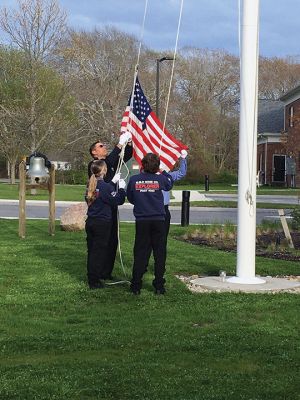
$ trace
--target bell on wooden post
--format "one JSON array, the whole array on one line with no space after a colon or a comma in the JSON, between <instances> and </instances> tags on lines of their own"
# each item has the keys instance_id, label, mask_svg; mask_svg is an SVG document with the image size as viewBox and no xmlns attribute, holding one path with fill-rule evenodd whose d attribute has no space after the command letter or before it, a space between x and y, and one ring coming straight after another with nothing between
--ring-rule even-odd
<instances>
[{"instance_id":1,"label":"bell on wooden post","mask_svg":"<svg viewBox=\"0 0 300 400\"><path fill-rule=\"evenodd\" d=\"M27 173L29 177L34 179L38 182L40 180L44 180L49 177L49 173L47 168L45 166L45 159L42 157L31 157L30 161L30 165Z\"/></svg>"}]
</instances>

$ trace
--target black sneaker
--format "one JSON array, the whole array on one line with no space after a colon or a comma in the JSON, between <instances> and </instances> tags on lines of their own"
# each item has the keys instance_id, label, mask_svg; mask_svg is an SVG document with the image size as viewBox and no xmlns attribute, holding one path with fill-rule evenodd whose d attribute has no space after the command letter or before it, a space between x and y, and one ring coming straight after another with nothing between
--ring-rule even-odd
<instances>
[{"instance_id":1,"label":"black sneaker","mask_svg":"<svg viewBox=\"0 0 300 400\"><path fill-rule=\"evenodd\" d=\"M135 295L140 295L141 293L140 289L135 289L131 288L130 291Z\"/></svg>"},{"instance_id":2,"label":"black sneaker","mask_svg":"<svg viewBox=\"0 0 300 400\"><path fill-rule=\"evenodd\" d=\"M89 288L92 290L104 288L104 284L103 286L102 282L98 282L96 283L91 283L89 284Z\"/></svg>"},{"instance_id":3,"label":"black sneaker","mask_svg":"<svg viewBox=\"0 0 300 400\"><path fill-rule=\"evenodd\" d=\"M105 280L115 280L114 276L110 275L103 275L105 276L101 276L100 279Z\"/></svg>"},{"instance_id":4,"label":"black sneaker","mask_svg":"<svg viewBox=\"0 0 300 400\"><path fill-rule=\"evenodd\" d=\"M163 288L157 289L155 289L155 294L158 295L164 295L166 291L164 287Z\"/></svg>"}]
</instances>

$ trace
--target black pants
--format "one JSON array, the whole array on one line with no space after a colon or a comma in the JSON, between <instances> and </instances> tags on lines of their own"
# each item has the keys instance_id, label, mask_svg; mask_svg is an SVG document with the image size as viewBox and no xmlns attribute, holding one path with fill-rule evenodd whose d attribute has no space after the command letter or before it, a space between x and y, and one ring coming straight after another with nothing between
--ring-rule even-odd
<instances>
[{"instance_id":1,"label":"black pants","mask_svg":"<svg viewBox=\"0 0 300 400\"><path fill-rule=\"evenodd\" d=\"M111 230L112 222L103 220L96 218L88 218L86 221L86 226L85 226L87 237L87 250L88 254L87 259L87 269L88 283L91 285L98 283L103 276L104 271L106 266L106 257Z\"/></svg>"},{"instance_id":2,"label":"black pants","mask_svg":"<svg viewBox=\"0 0 300 400\"><path fill-rule=\"evenodd\" d=\"M134 250L134 260L131 287L133 290L137 290L141 288L143 275L146 271L151 251L153 251L154 261L154 273L155 277L153 281L153 286L157 289L161 289L164 285L165 281L164 277L166 257L166 243L165 220L143 220L141 221L136 221L135 228L136 228Z\"/></svg>"},{"instance_id":3,"label":"black pants","mask_svg":"<svg viewBox=\"0 0 300 400\"><path fill-rule=\"evenodd\" d=\"M107 249L105 257L105 265L103 269L102 276L103 279L109 278L111 276L114 266L116 255L118 244L118 210L115 206L113 209L112 207L112 215L111 228L108 243Z\"/></svg>"},{"instance_id":4,"label":"black pants","mask_svg":"<svg viewBox=\"0 0 300 400\"><path fill-rule=\"evenodd\" d=\"M169 232L170 226L171 215L169 210L169 206L167 205L164 206L165 210L165 219L166 235L166 241L168 236Z\"/></svg>"},{"instance_id":5,"label":"black pants","mask_svg":"<svg viewBox=\"0 0 300 400\"><path fill-rule=\"evenodd\" d=\"M167 242L170 226L171 215L169 210L169 206L168 205L164 205L165 211L165 227L166 241L166 245L167 247ZM152 249L150 247L149 250L149 254L148 259L149 261L149 257L150 259ZM147 269L148 265L147 264L145 272L147 271Z\"/></svg>"}]
</instances>

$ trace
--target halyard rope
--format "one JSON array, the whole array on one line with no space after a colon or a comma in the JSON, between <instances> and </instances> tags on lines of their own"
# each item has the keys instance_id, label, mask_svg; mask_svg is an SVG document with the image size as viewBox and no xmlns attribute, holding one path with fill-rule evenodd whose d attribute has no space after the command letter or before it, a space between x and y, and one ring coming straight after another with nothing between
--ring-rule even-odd
<instances>
[{"instance_id":1,"label":"halyard rope","mask_svg":"<svg viewBox=\"0 0 300 400\"><path fill-rule=\"evenodd\" d=\"M165 128L168 110L170 97L171 93L172 84L174 72L176 56L177 54L177 50L179 35L181 22L182 16L183 4L184 0L181 0L181 3L179 16L177 30L175 45L173 59L172 68L171 73L169 86L165 112L163 124L163 131L164 133ZM163 136L164 134L162 133L161 142L160 140L159 156L161 153L161 149L163 140Z\"/></svg>"},{"instance_id":2,"label":"halyard rope","mask_svg":"<svg viewBox=\"0 0 300 400\"><path fill-rule=\"evenodd\" d=\"M245 194L245 198L249 205L249 215L253 216L254 210L254 203L252 195L253 186L254 182L254 178L253 165L255 161L253 156L255 147L255 137L257 128L255 123L253 123L252 147L252 158L250 161L249 154L248 141L246 141L247 145L247 150L248 172L248 188ZM239 50L240 70L241 72L241 0L238 0L238 40ZM257 118L257 100L256 100L254 104L254 108L253 113L255 122ZM256 57L259 51L258 49L259 41L258 34L258 30L257 28L256 47ZM256 81L255 90L255 99L257 99L258 90ZM256 67L256 78L258 75L258 61ZM256 172L255 174L255 185L256 183ZM245 117L246 122L249 120ZM245 104L245 102L242 103ZM244 111L247 112L247 110Z\"/></svg>"},{"instance_id":3,"label":"halyard rope","mask_svg":"<svg viewBox=\"0 0 300 400\"><path fill-rule=\"evenodd\" d=\"M133 99L136 80L138 72L139 62L141 52L141 48L143 39L145 22L147 13L148 4L148 0L145 0L145 4L144 11L143 20L141 29L139 46L136 66L135 67L134 77L130 105L130 111L133 107ZM120 259L120 264L126 280L112 283L111 284L125 283L129 283L124 265L123 260L121 248L120 227L120 223L119 210L117 216L118 229L117 227L118 239L118 248ZM120 173L123 164L127 170L127 173L124 179L128 178L129 173L129 169L124 161L124 155L126 146L128 142L126 142L122 147L120 154L117 168L116 173ZM129 120L126 126L128 127Z\"/></svg>"},{"instance_id":4,"label":"halyard rope","mask_svg":"<svg viewBox=\"0 0 300 400\"><path fill-rule=\"evenodd\" d=\"M177 50L180 28L182 15L183 5L184 0L181 0L181 3L177 31L175 45L173 59L171 74L167 99L164 119L163 126L163 132L164 132L167 116L171 91L174 72ZM139 47L137 61L135 68L133 84L130 105L130 111L133 107L133 102L134 92L138 71L141 49L144 32L145 21L147 13L148 4L148 0L145 0L145 3L143 19L141 30ZM128 282L126 273L122 257L121 245L120 234L120 227L119 210L118 213L118 249L120 257L120 261L123 272L126 280L112 283L113 284ZM116 173L120 173L123 164L127 170L127 174L125 179L129 176L129 171L124 160L124 156L125 148L128 142L126 142L122 148L119 156L119 160L117 168ZM159 156L161 152L161 148L163 140L163 134L162 134L159 151ZM127 124L128 127L129 120Z\"/></svg>"}]
</instances>

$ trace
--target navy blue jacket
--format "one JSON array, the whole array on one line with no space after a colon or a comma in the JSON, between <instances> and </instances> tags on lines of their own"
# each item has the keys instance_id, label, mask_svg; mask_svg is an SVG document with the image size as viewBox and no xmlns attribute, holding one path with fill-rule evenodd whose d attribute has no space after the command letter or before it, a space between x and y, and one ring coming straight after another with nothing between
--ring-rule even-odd
<instances>
[{"instance_id":1,"label":"navy blue jacket","mask_svg":"<svg viewBox=\"0 0 300 400\"><path fill-rule=\"evenodd\" d=\"M123 204L125 200L125 190L120 188L117 193L113 184L107 183L102 179L99 179L97 183L96 192L96 199L88 208L87 213L88 217L101 219L106 220L112 220L112 206L116 207Z\"/></svg>"},{"instance_id":2,"label":"navy blue jacket","mask_svg":"<svg viewBox=\"0 0 300 400\"><path fill-rule=\"evenodd\" d=\"M104 177L105 182L110 182L113 177L114 176L118 166L121 149L116 146L114 148L108 156L104 159L102 159L106 162L107 168L107 172L105 178ZM124 162L126 162L132 157L133 147L129 145L128 144L125 148L124 157ZM88 174L89 178L90 178L92 174L91 169L91 164L98 158L96 158L89 162L88 167Z\"/></svg>"},{"instance_id":3,"label":"navy blue jacket","mask_svg":"<svg viewBox=\"0 0 300 400\"><path fill-rule=\"evenodd\" d=\"M139 174L132 176L129 181L127 188L127 197L130 203L134 205L133 213L134 213L136 220L143 220L147 219L158 220L165 220L165 214L164 203L162 191L170 191L173 185L173 180L171 176L165 172L161 174L156 174L143 172Z\"/></svg>"}]
</instances>

